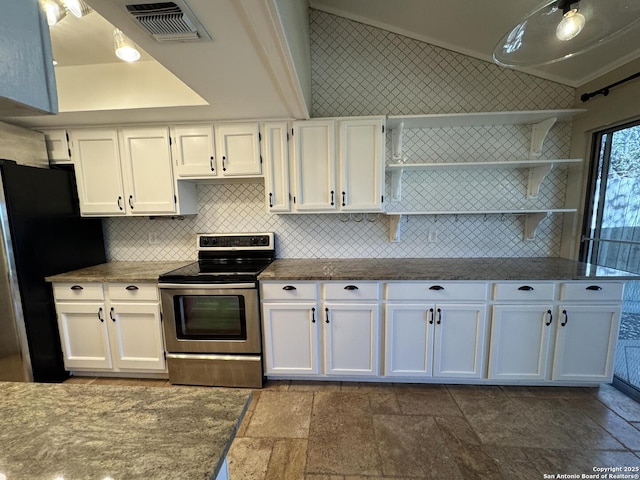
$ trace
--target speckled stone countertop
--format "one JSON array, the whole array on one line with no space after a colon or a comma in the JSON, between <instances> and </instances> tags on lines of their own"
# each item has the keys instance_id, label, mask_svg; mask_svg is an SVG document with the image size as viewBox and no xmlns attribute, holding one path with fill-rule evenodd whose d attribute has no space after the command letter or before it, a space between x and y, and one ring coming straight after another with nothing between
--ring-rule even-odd
<instances>
[{"instance_id":1,"label":"speckled stone countertop","mask_svg":"<svg viewBox=\"0 0 640 480\"><path fill-rule=\"evenodd\" d=\"M102 480L108 478L116 480L215 479L246 410L251 394L249 390L181 387L132 387L56 384L12 383L0 382L0 477L9 480L52 480L56 478L67 480Z\"/></svg>"},{"instance_id":2,"label":"speckled stone countertop","mask_svg":"<svg viewBox=\"0 0 640 480\"><path fill-rule=\"evenodd\" d=\"M560 258L543 258L464 258L426 259L422 258L380 259L278 259L259 275L259 280L367 280L375 281L406 280L593 280L625 280L640 279L640 275Z\"/></svg>"},{"instance_id":3,"label":"speckled stone countertop","mask_svg":"<svg viewBox=\"0 0 640 480\"><path fill-rule=\"evenodd\" d=\"M46 277L45 280L51 282L156 282L159 275L181 267L194 261L172 262L151 262L111 262Z\"/></svg>"}]
</instances>

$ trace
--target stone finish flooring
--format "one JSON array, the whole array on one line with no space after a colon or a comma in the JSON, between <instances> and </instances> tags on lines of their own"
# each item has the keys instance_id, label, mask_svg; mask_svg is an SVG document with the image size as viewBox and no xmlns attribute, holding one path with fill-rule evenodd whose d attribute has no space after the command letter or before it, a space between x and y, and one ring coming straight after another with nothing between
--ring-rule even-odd
<instances>
[{"instance_id":1,"label":"stone finish flooring","mask_svg":"<svg viewBox=\"0 0 640 480\"><path fill-rule=\"evenodd\" d=\"M578 475L570 478L595 478L594 467L629 467L631 476L640 473L640 405L609 385L593 388L471 386L329 382L269 381L263 390L257 390L228 455L230 480L372 480L376 479L521 480L564 477L558 475ZM170 386L165 380L88 379L76 378L68 381L104 384ZM635 477L606 477L602 475L598 478L639 478Z\"/></svg>"}]
</instances>

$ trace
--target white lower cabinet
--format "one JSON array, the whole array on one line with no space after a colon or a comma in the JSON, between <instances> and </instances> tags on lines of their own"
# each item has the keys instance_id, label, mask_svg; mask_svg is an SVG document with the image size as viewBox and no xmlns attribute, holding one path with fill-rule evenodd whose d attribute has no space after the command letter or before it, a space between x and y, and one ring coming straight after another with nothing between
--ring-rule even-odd
<instances>
[{"instance_id":1,"label":"white lower cabinet","mask_svg":"<svg viewBox=\"0 0 640 480\"><path fill-rule=\"evenodd\" d=\"M620 305L604 305L562 304L559 309L556 344L552 380L562 380L598 382L610 382L613 374L613 364L620 321Z\"/></svg>"},{"instance_id":2,"label":"white lower cabinet","mask_svg":"<svg viewBox=\"0 0 640 480\"><path fill-rule=\"evenodd\" d=\"M62 284L53 285L57 315L65 368L70 371L123 372L131 373L140 372L149 373L166 371L164 352L164 345L157 288L156 284L110 284L90 283Z\"/></svg>"},{"instance_id":3,"label":"white lower cabinet","mask_svg":"<svg viewBox=\"0 0 640 480\"><path fill-rule=\"evenodd\" d=\"M555 329L552 309L541 305L494 305L492 311L492 321L488 378L492 379L535 380L544 380L547 374L549 358L549 349L552 329Z\"/></svg>"},{"instance_id":4,"label":"white lower cabinet","mask_svg":"<svg viewBox=\"0 0 640 480\"><path fill-rule=\"evenodd\" d=\"M486 322L486 306L479 304L401 304L387 303L385 311L385 347L385 376L418 377L482 378L484 374L484 362Z\"/></svg>"},{"instance_id":5,"label":"white lower cabinet","mask_svg":"<svg viewBox=\"0 0 640 480\"><path fill-rule=\"evenodd\" d=\"M356 375L371 375L375 376L379 374L379 303L335 303L325 302L324 307L324 365L326 374L347 376Z\"/></svg>"},{"instance_id":6,"label":"white lower cabinet","mask_svg":"<svg viewBox=\"0 0 640 480\"><path fill-rule=\"evenodd\" d=\"M318 344L318 308L316 303L309 302L299 303L279 303L263 303L263 321L265 374L278 375L313 375L319 373Z\"/></svg>"}]
</instances>

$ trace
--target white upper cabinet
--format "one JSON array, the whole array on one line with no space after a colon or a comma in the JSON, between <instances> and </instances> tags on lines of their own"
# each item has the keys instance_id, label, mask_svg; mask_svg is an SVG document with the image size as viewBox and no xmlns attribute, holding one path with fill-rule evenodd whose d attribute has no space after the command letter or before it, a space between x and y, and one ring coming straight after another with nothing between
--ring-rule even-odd
<instances>
[{"instance_id":1,"label":"white upper cabinet","mask_svg":"<svg viewBox=\"0 0 640 480\"><path fill-rule=\"evenodd\" d=\"M262 125L262 130L261 134L262 138L261 144L265 163L265 192L267 208L269 212L290 212L291 204L289 186L289 147L288 126L287 122L270 122Z\"/></svg>"},{"instance_id":2,"label":"white upper cabinet","mask_svg":"<svg viewBox=\"0 0 640 480\"><path fill-rule=\"evenodd\" d=\"M55 129L51 130L39 130L44 134L48 158L50 164L71 164L71 154L68 142L68 136L65 129Z\"/></svg>"},{"instance_id":3,"label":"white upper cabinet","mask_svg":"<svg viewBox=\"0 0 640 480\"><path fill-rule=\"evenodd\" d=\"M80 208L82 215L86 216L97 215L126 215L124 186L122 176L118 137L116 129L88 129L86 130L73 130L69 132L75 168Z\"/></svg>"},{"instance_id":4,"label":"white upper cabinet","mask_svg":"<svg viewBox=\"0 0 640 480\"><path fill-rule=\"evenodd\" d=\"M294 202L297 211L322 212L337 211L335 154L335 120L330 120L293 121L294 161Z\"/></svg>"},{"instance_id":5,"label":"white upper cabinet","mask_svg":"<svg viewBox=\"0 0 640 480\"><path fill-rule=\"evenodd\" d=\"M215 130L217 139L216 144L218 161L222 171L222 176L253 176L262 174L262 170L259 141L260 139L258 123L241 123L235 124L232 123L216 125Z\"/></svg>"},{"instance_id":6,"label":"white upper cabinet","mask_svg":"<svg viewBox=\"0 0 640 480\"><path fill-rule=\"evenodd\" d=\"M176 126L171 128L172 150L174 165L174 171L177 178L204 177L211 177L217 175L217 171L215 153L215 143L214 130L212 125L191 125L189 126Z\"/></svg>"},{"instance_id":7,"label":"white upper cabinet","mask_svg":"<svg viewBox=\"0 0 640 480\"><path fill-rule=\"evenodd\" d=\"M122 129L121 136L123 155L123 171L128 193L126 203L132 213L153 214L175 212L177 202L174 191L168 128L162 127L152 127L150 128L138 128Z\"/></svg>"},{"instance_id":8,"label":"white upper cabinet","mask_svg":"<svg viewBox=\"0 0 640 480\"><path fill-rule=\"evenodd\" d=\"M197 212L195 185L188 183L178 185L177 191L173 176L168 128L162 127L150 128L106 129L82 129L69 131L69 139L76 175L81 215L86 216L193 214Z\"/></svg>"},{"instance_id":9,"label":"white upper cabinet","mask_svg":"<svg viewBox=\"0 0 640 480\"><path fill-rule=\"evenodd\" d=\"M359 212L368 211L381 212L384 192L384 120L381 116L373 119L343 120L339 121L340 206L342 211L355 211Z\"/></svg>"}]
</instances>

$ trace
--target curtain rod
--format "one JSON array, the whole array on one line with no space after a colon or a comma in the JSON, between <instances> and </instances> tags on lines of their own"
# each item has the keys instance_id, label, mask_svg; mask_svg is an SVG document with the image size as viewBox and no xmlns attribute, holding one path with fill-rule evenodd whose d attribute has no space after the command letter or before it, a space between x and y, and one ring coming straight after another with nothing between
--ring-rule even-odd
<instances>
[{"instance_id":1,"label":"curtain rod","mask_svg":"<svg viewBox=\"0 0 640 480\"><path fill-rule=\"evenodd\" d=\"M608 95L610 89L619 85L627 82L636 78L640 77L640 71L634 74L621 80L611 84L598 90L588 93L582 94L580 98L582 102L587 102L591 98L601 94L604 96Z\"/></svg>"}]
</instances>

